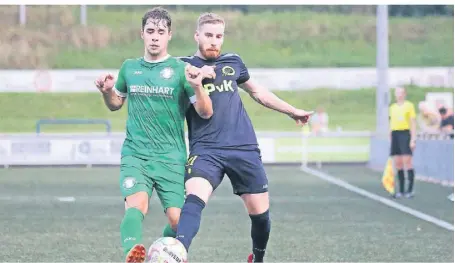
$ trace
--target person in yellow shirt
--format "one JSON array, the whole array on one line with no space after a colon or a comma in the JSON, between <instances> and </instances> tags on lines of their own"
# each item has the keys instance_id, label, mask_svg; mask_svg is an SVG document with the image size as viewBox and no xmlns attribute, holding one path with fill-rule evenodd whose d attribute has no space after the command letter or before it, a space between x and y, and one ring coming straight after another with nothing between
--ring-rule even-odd
<instances>
[{"instance_id":1,"label":"person in yellow shirt","mask_svg":"<svg viewBox=\"0 0 455 263\"><path fill-rule=\"evenodd\" d=\"M395 195L396 199L404 196L408 198L412 197L414 194L413 190L414 182L414 172L412 160L412 156L416 143L416 114L414 104L406 99L406 90L402 87L395 88L396 103L392 104L389 109L389 113L391 136L391 155L393 158L396 171L397 170L399 185L399 190ZM405 190L405 181L404 170L406 167L409 183L406 193Z\"/></svg>"}]
</instances>

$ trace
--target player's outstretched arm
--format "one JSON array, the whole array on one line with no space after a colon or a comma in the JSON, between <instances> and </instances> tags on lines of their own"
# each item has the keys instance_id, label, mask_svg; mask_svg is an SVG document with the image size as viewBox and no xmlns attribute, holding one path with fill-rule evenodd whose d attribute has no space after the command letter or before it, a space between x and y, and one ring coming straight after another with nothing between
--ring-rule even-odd
<instances>
[{"instance_id":1,"label":"player's outstretched arm","mask_svg":"<svg viewBox=\"0 0 455 263\"><path fill-rule=\"evenodd\" d=\"M204 76L203 72L198 68L193 66L187 65L185 69L185 75L186 79L193 89L196 97L196 101L193 105L196 111L201 118L208 119L213 115L213 111L212 102L209 96L205 91L203 87L202 80Z\"/></svg>"},{"instance_id":2,"label":"player's outstretched arm","mask_svg":"<svg viewBox=\"0 0 455 263\"><path fill-rule=\"evenodd\" d=\"M246 91L255 101L264 106L271 109L285 114L289 116L295 120L297 124L303 124L307 123L309 118L314 112L312 111L307 111L296 108L284 101L279 98L274 94L268 90L251 79L250 79L240 85L240 87Z\"/></svg>"},{"instance_id":3,"label":"player's outstretched arm","mask_svg":"<svg viewBox=\"0 0 455 263\"><path fill-rule=\"evenodd\" d=\"M95 84L98 89L102 93L104 101L106 105L111 111L115 111L120 109L123 105L125 101L126 97L120 95L115 92L114 87L115 83L114 76L111 74L104 74L99 77L99 78L95 80Z\"/></svg>"}]
</instances>

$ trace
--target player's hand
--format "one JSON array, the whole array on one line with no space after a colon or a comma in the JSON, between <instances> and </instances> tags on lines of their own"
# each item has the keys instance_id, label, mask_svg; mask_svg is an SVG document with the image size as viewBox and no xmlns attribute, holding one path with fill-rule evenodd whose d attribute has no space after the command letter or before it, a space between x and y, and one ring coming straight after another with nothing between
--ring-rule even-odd
<instances>
[{"instance_id":1,"label":"player's hand","mask_svg":"<svg viewBox=\"0 0 455 263\"><path fill-rule=\"evenodd\" d=\"M106 93L113 89L113 88L115 84L115 76L109 73L107 74L103 74L95 80L95 84L98 89L103 93Z\"/></svg>"},{"instance_id":2,"label":"player's hand","mask_svg":"<svg viewBox=\"0 0 455 263\"><path fill-rule=\"evenodd\" d=\"M215 70L216 66L212 66L204 65L201 69L203 75L203 79L207 78L211 79L215 79L216 78L216 74Z\"/></svg>"},{"instance_id":3,"label":"player's hand","mask_svg":"<svg viewBox=\"0 0 455 263\"><path fill-rule=\"evenodd\" d=\"M190 65L187 65L185 68L185 75L186 79L193 88L199 87L203 87L202 86L203 73L201 69Z\"/></svg>"},{"instance_id":4,"label":"player's hand","mask_svg":"<svg viewBox=\"0 0 455 263\"><path fill-rule=\"evenodd\" d=\"M297 109L292 113L291 112L290 117L294 119L298 125L305 125L307 122L308 124L309 119L314 112L315 111L307 111L299 109Z\"/></svg>"},{"instance_id":5,"label":"player's hand","mask_svg":"<svg viewBox=\"0 0 455 263\"><path fill-rule=\"evenodd\" d=\"M415 146L416 148L416 144L415 140L411 140L409 146L412 152L413 150L414 152Z\"/></svg>"}]
</instances>

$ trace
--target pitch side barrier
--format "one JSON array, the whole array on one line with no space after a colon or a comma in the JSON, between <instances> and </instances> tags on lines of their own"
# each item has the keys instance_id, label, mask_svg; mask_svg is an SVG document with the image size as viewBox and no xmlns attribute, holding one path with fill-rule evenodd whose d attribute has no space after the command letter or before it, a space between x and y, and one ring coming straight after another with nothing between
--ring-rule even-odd
<instances>
[{"instance_id":1,"label":"pitch side barrier","mask_svg":"<svg viewBox=\"0 0 455 263\"><path fill-rule=\"evenodd\" d=\"M0 165L6 167L16 165L24 166L81 165L85 166L100 165L119 165L122 144L125 137L125 133L110 133L110 125L106 125L106 133L73 133L69 134L41 133L41 129L37 127L37 133L31 134L8 134L0 136ZM356 162L364 163L368 161L369 142L370 132L330 132L319 135L315 135L299 132L257 132L263 162L267 164L296 164L311 163ZM39 127L45 124L52 124L51 121L41 121ZM66 120L60 124L69 124ZM92 122L98 124L104 122Z\"/></svg>"},{"instance_id":2,"label":"pitch side barrier","mask_svg":"<svg viewBox=\"0 0 455 263\"><path fill-rule=\"evenodd\" d=\"M334 163L355 163L366 164L372 169L383 170L389 154L390 143L388 136L382 137L363 131L354 132L340 131L315 134L300 132L257 132L263 163L268 164L294 164L304 166L311 164L322 165ZM61 165L68 166L119 165L121 149L125 135L124 133L102 132L104 133L82 133L60 134L50 133L14 134L6 134L0 135L0 166L6 167L13 166L54 166ZM420 134L414 154L414 168L421 179L449 184L453 184L454 170L453 140L448 136L425 134Z\"/></svg>"},{"instance_id":3,"label":"pitch side barrier","mask_svg":"<svg viewBox=\"0 0 455 263\"><path fill-rule=\"evenodd\" d=\"M449 186L453 186L454 180L454 146L453 133L449 134L433 133L419 133L417 137L416 148L413 154L413 165L417 175L417 179ZM378 136L372 135L370 143L370 156L368 164L369 167L376 170L383 170L389 157L390 151L390 142L388 136Z\"/></svg>"}]
</instances>

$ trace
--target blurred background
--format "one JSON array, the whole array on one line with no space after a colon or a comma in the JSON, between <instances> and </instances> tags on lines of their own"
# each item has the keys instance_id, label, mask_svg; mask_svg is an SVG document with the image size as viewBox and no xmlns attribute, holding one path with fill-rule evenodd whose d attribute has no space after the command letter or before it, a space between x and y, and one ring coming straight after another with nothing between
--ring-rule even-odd
<instances>
[{"instance_id":1,"label":"blurred background","mask_svg":"<svg viewBox=\"0 0 455 263\"><path fill-rule=\"evenodd\" d=\"M360 197L308 175L300 167L312 167L381 196L388 196L381 184L381 177L388 158L388 106L394 102L393 87L405 86L408 98L416 106L419 136L413 161L419 181L416 186L417 196L404 204L453 225L453 203L445 198L453 192L453 136L441 130L441 122L453 116L454 66L454 5L358 6L163 6L171 12L173 35L169 51L172 56L190 56L197 50L193 35L199 13L208 11L217 12L227 20L227 31L223 51L240 54L251 75L281 98L297 107L317 111L309 125L302 129L287 117L262 107L241 91L241 96L258 135L260 146L276 196L274 203L283 204L276 211L281 233L276 235L270 259L296 261L453 261L453 233ZM0 163L5 169L0 170L0 220L4 227L18 214L20 218L7 226L0 243L23 252L17 260L62 261L98 261L101 253L114 262L120 259L117 225L121 217L122 207L117 179L127 111L109 112L92 81L99 75L108 71L116 74L124 59L143 56L143 44L140 38L141 18L146 10L154 6L131 6L1 6L0 49ZM194 260L211 262L212 244L220 238L226 246L249 247L247 237L226 239L223 234L232 231L226 226L210 237L215 229L207 226L201 228L201 238L196 240ZM207 221L219 224L222 208L232 214L244 212L228 205L235 202L226 183L219 191L218 205L227 207L208 209ZM152 219L147 241L156 238L164 218ZM222 261L239 261L236 254L227 249L219 254ZM290 237L300 250L277 244ZM412 243L407 251L400 249L402 238ZM248 231L248 224L241 220L236 231ZM0 251L0 256L9 257L12 249ZM57 248L65 252L53 257L51 252ZM49 219L54 225L50 230L43 226ZM93 246L98 246L98 253L87 255ZM326 254L327 243L332 245L332 253ZM288 228L288 224L299 225L298 230ZM43 243L39 242L44 235L51 239ZM439 108L447 108L447 113L440 114ZM397 236L387 236L391 228ZM295 231L301 231L302 237L295 237ZM329 207L321 211L321 205ZM350 253L354 247L358 253Z\"/></svg>"}]
</instances>

